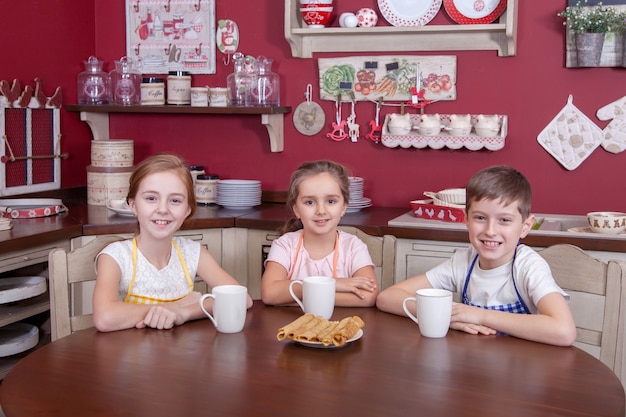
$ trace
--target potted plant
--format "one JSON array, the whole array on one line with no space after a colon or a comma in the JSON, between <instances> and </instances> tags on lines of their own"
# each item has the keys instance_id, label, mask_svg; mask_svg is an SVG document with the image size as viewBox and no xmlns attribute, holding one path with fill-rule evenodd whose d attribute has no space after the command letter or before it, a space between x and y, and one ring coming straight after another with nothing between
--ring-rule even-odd
<instances>
[{"instance_id":1,"label":"potted plant","mask_svg":"<svg viewBox=\"0 0 626 417\"><path fill-rule=\"evenodd\" d=\"M564 24L574 36L577 53L578 66L599 66L601 55L606 33L621 33L624 29L623 13L619 13L614 7L604 6L601 2L596 5L589 6L586 0L583 2L579 1L573 6L566 7L558 16L565 18Z\"/></svg>"}]
</instances>

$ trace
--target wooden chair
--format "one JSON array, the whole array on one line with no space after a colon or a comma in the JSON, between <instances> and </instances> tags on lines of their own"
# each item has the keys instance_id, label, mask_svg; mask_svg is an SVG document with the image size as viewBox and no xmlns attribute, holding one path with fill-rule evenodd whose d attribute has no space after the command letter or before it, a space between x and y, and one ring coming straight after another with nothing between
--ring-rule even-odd
<instances>
[{"instance_id":1,"label":"wooden chair","mask_svg":"<svg viewBox=\"0 0 626 417\"><path fill-rule=\"evenodd\" d=\"M82 285L86 283L94 284L96 277L94 263L95 257L104 247L113 242L122 239L118 236L103 236L90 241L86 245L68 252L62 249L53 249L49 254L49 279L51 306L50 310L52 327L52 341L67 336L76 331L93 327L93 318L91 313L83 315L81 307L76 305L75 296L82 291Z\"/></svg>"},{"instance_id":2,"label":"wooden chair","mask_svg":"<svg viewBox=\"0 0 626 417\"><path fill-rule=\"evenodd\" d=\"M549 264L556 282L571 296L569 304L577 327L577 336L574 345L602 361L622 379L622 359L624 332L624 319L626 308L626 266L616 260L606 262L591 256L578 247L567 244L557 244L538 252Z\"/></svg>"},{"instance_id":3,"label":"wooden chair","mask_svg":"<svg viewBox=\"0 0 626 417\"><path fill-rule=\"evenodd\" d=\"M394 284L395 275L395 251L396 239L393 235L376 236L372 236L355 227L347 226L340 226L339 229L351 234L355 235L363 241L367 245L370 255L375 266L375 270L379 283L379 290L381 291Z\"/></svg>"}]
</instances>

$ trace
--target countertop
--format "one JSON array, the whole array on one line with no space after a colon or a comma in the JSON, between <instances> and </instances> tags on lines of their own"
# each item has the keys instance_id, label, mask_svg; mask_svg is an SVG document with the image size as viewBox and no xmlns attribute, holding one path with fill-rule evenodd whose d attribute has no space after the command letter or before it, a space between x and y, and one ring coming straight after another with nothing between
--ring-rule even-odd
<instances>
[{"instance_id":1,"label":"countertop","mask_svg":"<svg viewBox=\"0 0 626 417\"><path fill-rule=\"evenodd\" d=\"M85 196L80 195L62 195L64 204L68 207L69 211L55 216L32 219L18 219L13 221L13 228L6 231L0 231L0 253L30 248L39 245L86 235L92 235L122 233L132 233L136 231L136 222L134 218L121 216L102 206L87 205ZM358 212L345 214L340 225L357 227L371 235L381 236L387 234L396 236L397 238L462 242L468 242L467 232L463 223L451 223L434 220L417 219L411 213L408 207L369 207ZM252 209L244 210L229 210L216 206L198 206L194 217L183 223L183 230L235 227L275 231L281 227L290 215L283 203L265 203ZM588 250L616 252L626 252L626 235L616 236L599 235L592 233L577 233L569 232L564 228L583 225L584 216L556 216L538 214L537 217L548 219L557 218L562 221L564 230L555 231L547 230L532 231L522 242L531 246L544 247L559 243L569 243Z\"/></svg>"}]
</instances>

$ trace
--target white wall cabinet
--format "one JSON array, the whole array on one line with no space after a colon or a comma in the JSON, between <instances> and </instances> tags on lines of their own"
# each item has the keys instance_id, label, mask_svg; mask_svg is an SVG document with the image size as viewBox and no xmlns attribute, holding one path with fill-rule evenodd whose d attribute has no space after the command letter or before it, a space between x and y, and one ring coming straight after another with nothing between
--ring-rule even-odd
<instances>
[{"instance_id":1,"label":"white wall cabinet","mask_svg":"<svg viewBox=\"0 0 626 417\"><path fill-rule=\"evenodd\" d=\"M404 239L397 239L396 244L395 283L399 282L411 277L425 272L437 265L450 258L456 250L469 247L469 243Z\"/></svg>"},{"instance_id":2,"label":"white wall cabinet","mask_svg":"<svg viewBox=\"0 0 626 417\"><path fill-rule=\"evenodd\" d=\"M514 56L516 52L517 26L517 0L507 0L507 9L498 21L491 24L470 24L466 25L456 24L413 26L377 26L370 28L352 28L330 27L315 29L303 27L299 10L299 0L285 0L284 36L290 45L293 57L312 58L314 52L395 52L485 50L496 50L499 56ZM438 13L446 13L443 9Z\"/></svg>"}]
</instances>

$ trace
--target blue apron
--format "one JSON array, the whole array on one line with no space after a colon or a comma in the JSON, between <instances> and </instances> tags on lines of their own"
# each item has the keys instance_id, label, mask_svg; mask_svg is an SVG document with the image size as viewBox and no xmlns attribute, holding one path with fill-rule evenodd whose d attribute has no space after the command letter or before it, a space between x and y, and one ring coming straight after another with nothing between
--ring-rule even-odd
<instances>
[{"instance_id":1,"label":"blue apron","mask_svg":"<svg viewBox=\"0 0 626 417\"><path fill-rule=\"evenodd\" d=\"M467 295L467 290L471 275L478 258L478 254L474 257L466 277L462 294L462 300L463 304L490 310L495 310L520 314L531 314L531 313L522 298L517 288L514 277L514 270L513 266L515 261L516 251L515 251L511 268L511 274L515 291L517 295L518 300L514 303L492 306L482 306L471 303Z\"/></svg>"}]
</instances>

